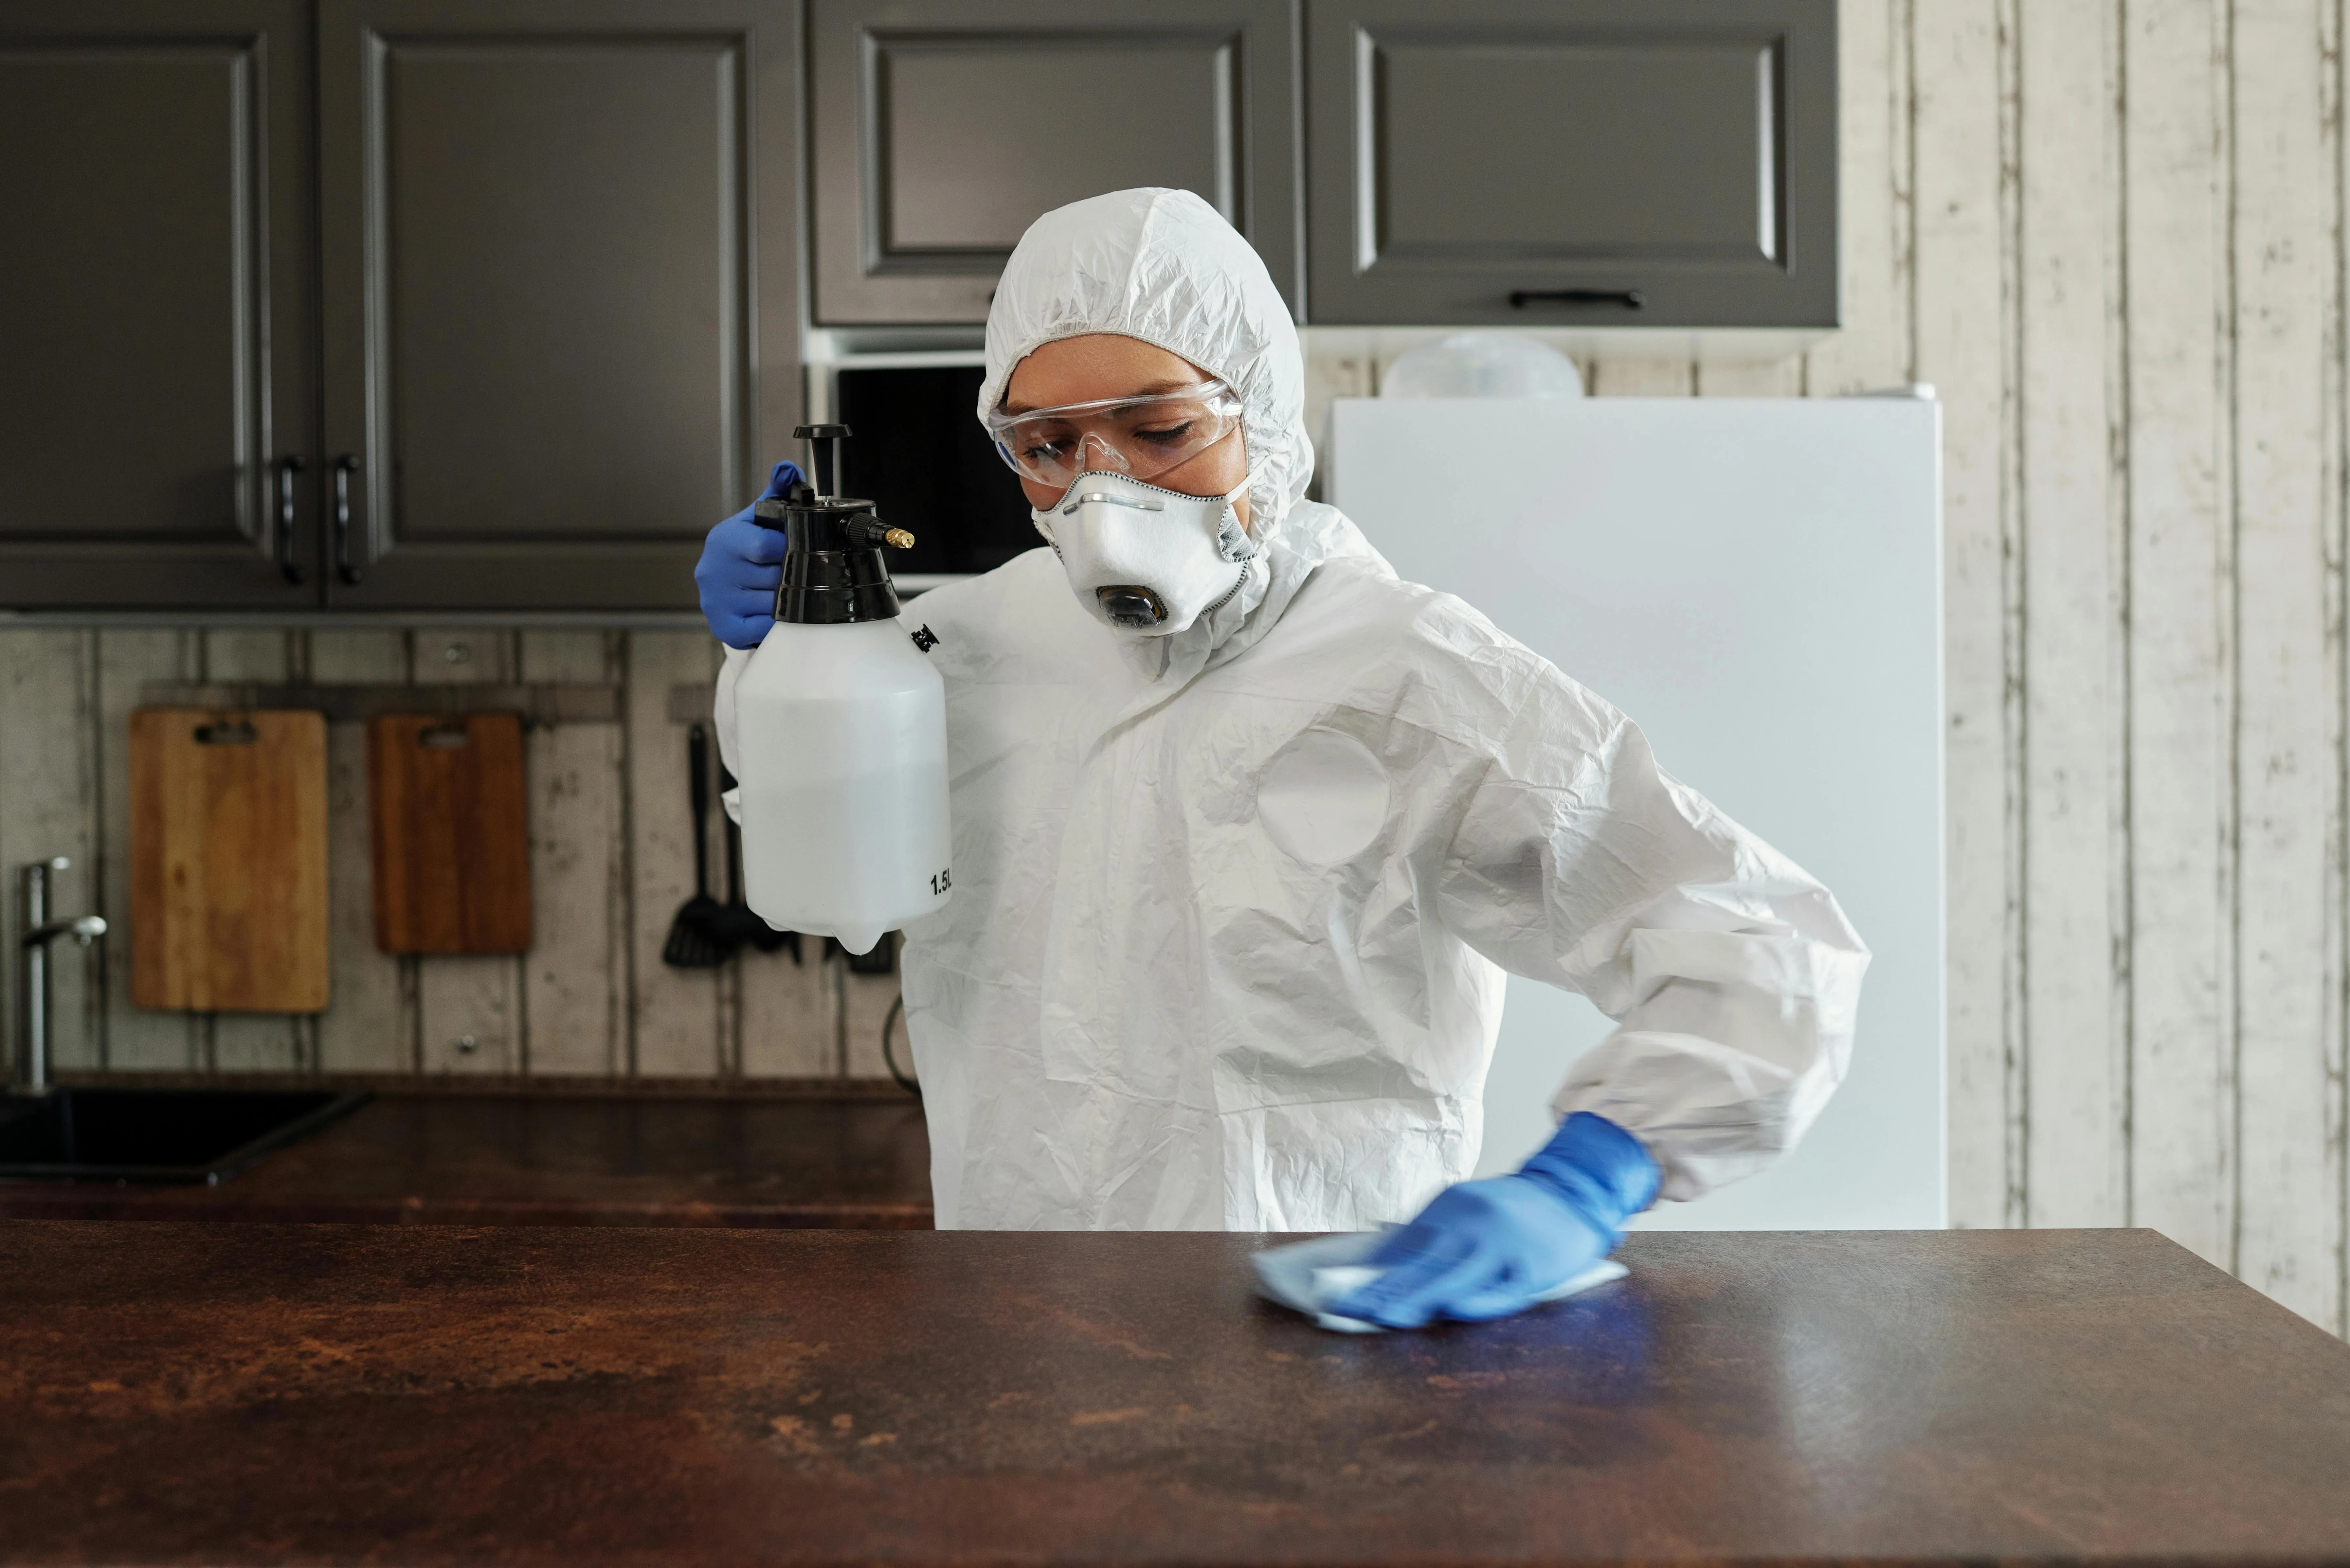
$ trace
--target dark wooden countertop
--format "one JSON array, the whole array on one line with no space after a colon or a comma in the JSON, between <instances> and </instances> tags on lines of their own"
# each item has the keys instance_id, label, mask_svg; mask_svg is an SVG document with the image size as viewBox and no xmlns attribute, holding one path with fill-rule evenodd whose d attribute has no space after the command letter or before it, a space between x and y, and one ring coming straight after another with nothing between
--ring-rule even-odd
<instances>
[{"instance_id":1,"label":"dark wooden countertop","mask_svg":"<svg viewBox=\"0 0 2350 1568\"><path fill-rule=\"evenodd\" d=\"M881 1227L928 1229L931 1222L927 1134L919 1104L901 1095L827 1100L805 1096L543 1094L449 1090L382 1094L349 1116L216 1186L0 1179L0 1217L381 1223Z\"/></svg>"},{"instance_id":2,"label":"dark wooden countertop","mask_svg":"<svg viewBox=\"0 0 2350 1568\"><path fill-rule=\"evenodd\" d=\"M1329 1335L1250 1296L1246 1236L201 1225L0 1222L0 1562L118 1563L1463 1563L1557 1562L2248 1560L2350 1563L2350 1349L2148 1231L1635 1235L1627 1281L1501 1324L1364 1339Z\"/></svg>"}]
</instances>

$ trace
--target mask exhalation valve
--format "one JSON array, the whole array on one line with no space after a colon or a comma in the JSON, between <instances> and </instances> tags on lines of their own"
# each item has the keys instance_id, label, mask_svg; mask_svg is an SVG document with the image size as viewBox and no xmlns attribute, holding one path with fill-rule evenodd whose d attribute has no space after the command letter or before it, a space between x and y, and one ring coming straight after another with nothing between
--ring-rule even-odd
<instances>
[{"instance_id":1,"label":"mask exhalation valve","mask_svg":"<svg viewBox=\"0 0 2350 1568\"><path fill-rule=\"evenodd\" d=\"M1116 624L1128 628L1146 628L1161 624L1169 618L1166 606L1157 594L1145 587L1128 585L1116 585L1097 589L1097 598L1106 615Z\"/></svg>"}]
</instances>

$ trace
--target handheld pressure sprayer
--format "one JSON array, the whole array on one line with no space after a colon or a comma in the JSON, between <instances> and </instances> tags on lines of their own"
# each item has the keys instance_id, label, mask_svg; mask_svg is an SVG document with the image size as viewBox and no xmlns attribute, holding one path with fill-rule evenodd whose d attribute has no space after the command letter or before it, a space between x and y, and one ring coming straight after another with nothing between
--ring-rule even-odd
<instances>
[{"instance_id":1,"label":"handheld pressure sprayer","mask_svg":"<svg viewBox=\"0 0 2350 1568\"><path fill-rule=\"evenodd\" d=\"M736 685L744 891L751 908L775 928L836 937L851 954L868 953L885 933L942 907L951 894L943 681L926 656L935 639L906 629L883 551L912 546L912 535L880 520L870 501L842 495L841 444L852 432L837 424L798 427L794 435L806 444L805 478L782 497L761 500L753 514L761 525L785 534L785 548L773 624ZM819 440L830 442L830 493L818 491L815 448Z\"/></svg>"}]
</instances>

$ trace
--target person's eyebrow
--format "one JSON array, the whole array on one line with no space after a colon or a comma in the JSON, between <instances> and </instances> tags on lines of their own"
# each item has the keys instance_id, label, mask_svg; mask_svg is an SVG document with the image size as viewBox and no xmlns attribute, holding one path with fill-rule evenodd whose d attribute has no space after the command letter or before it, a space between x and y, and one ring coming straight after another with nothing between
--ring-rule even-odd
<instances>
[{"instance_id":1,"label":"person's eyebrow","mask_svg":"<svg viewBox=\"0 0 2350 1568\"><path fill-rule=\"evenodd\" d=\"M1204 378L1174 378L1157 380L1144 384L1125 394L1119 394L1120 398L1158 396L1171 391L1188 389L1208 384ZM1015 416L1035 411L1038 406L1012 400L1008 393L1001 406L1003 413ZM1083 400L1088 402L1107 401L1115 400Z\"/></svg>"}]
</instances>

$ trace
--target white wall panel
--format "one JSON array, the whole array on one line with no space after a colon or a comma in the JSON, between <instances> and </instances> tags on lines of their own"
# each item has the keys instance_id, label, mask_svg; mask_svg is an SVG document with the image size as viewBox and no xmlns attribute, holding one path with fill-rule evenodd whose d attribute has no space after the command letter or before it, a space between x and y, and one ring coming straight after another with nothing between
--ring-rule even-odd
<instances>
[{"instance_id":1,"label":"white wall panel","mask_svg":"<svg viewBox=\"0 0 2350 1568\"><path fill-rule=\"evenodd\" d=\"M2011 677L2021 643L2020 599L2010 582L2021 560L2010 463L2016 401L2012 394L2012 29L2001 0L1950 0L1925 7L1914 20L1915 376L1936 386L1943 409L1946 756L1950 1202L1955 1224L1996 1227L2022 1217L2022 1183L2012 1180L2011 1096L2018 1046L2021 926L2012 852L2022 793L2012 734L2021 725L2020 683Z\"/></svg>"},{"instance_id":2,"label":"white wall panel","mask_svg":"<svg viewBox=\"0 0 2350 1568\"><path fill-rule=\"evenodd\" d=\"M2234 1019L2231 943L2232 506L2229 484L2230 343L2219 310L2230 269L2226 7L2220 0L2141 0L2127 13L2123 57L2133 105L2125 130L2127 384L2129 816L2130 820L2131 1215L2222 1266L2233 1256Z\"/></svg>"},{"instance_id":3,"label":"white wall panel","mask_svg":"<svg viewBox=\"0 0 2350 1568\"><path fill-rule=\"evenodd\" d=\"M2315 1321L2342 1324L2342 701L2340 474L2338 470L2341 253L2339 221L2339 10L2325 0L2243 0L2233 16L2234 523L2237 671L2235 749L2240 868L2236 909L2239 1121L2236 1266L2241 1276Z\"/></svg>"}]
</instances>

